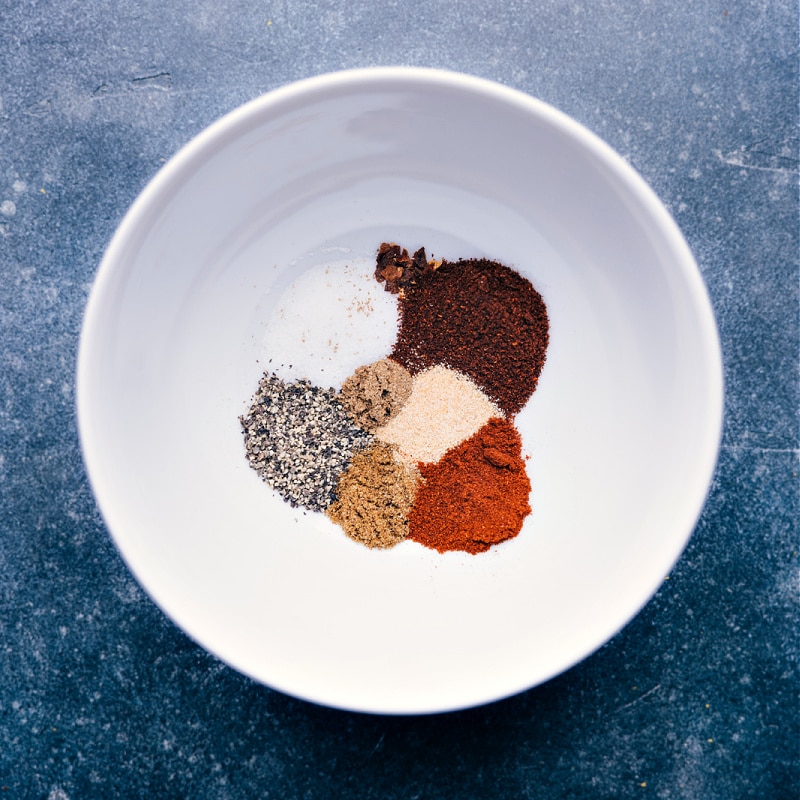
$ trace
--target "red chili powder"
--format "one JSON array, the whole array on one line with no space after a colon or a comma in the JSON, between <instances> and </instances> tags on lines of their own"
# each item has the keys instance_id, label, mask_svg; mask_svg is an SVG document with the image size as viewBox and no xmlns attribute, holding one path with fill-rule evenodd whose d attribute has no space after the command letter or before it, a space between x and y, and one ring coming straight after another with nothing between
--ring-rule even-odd
<instances>
[{"instance_id":1,"label":"red chili powder","mask_svg":"<svg viewBox=\"0 0 800 800\"><path fill-rule=\"evenodd\" d=\"M532 511L528 499L531 487L521 455L521 438L513 423L504 419L492 418L474 435L449 451L436 463L418 465L423 478L408 520L408 538L440 552L459 550L474 554L488 550L492 545L514 537L520 532L524 518Z\"/></svg>"},{"instance_id":2,"label":"red chili powder","mask_svg":"<svg viewBox=\"0 0 800 800\"><path fill-rule=\"evenodd\" d=\"M509 416L517 415L535 389L544 364L549 340L549 322L545 302L528 280L515 271L497 262L481 259L446 262L428 271L416 270L412 281L405 285L399 295L400 324L398 338L391 356L413 375L438 363L467 374Z\"/></svg>"}]
</instances>

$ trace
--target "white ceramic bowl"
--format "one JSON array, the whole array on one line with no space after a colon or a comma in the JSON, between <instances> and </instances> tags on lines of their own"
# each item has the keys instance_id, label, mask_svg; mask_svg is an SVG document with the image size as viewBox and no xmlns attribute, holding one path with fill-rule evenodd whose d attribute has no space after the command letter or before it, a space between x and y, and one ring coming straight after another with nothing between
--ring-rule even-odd
<instances>
[{"instance_id":1,"label":"white ceramic bowl","mask_svg":"<svg viewBox=\"0 0 800 800\"><path fill-rule=\"evenodd\" d=\"M107 250L87 309L79 354L78 415L85 462L102 514L127 564L158 605L197 642L234 668L280 691L335 707L384 713L426 713L482 704L542 683L589 655L631 619L655 591L682 552L702 508L717 456L722 414L721 358L714 318L701 276L680 232L650 189L617 154L577 123L535 99L480 79L432 70L381 67L317 77L274 91L234 111L199 135L166 165L132 206ZM376 247L387 239L449 259L487 256L526 274L546 299L551 321L551 343L538 391L516 419L529 459L533 510L518 537L478 556L435 552L408 541L389 551L369 550L349 539L323 515L293 510L262 483L245 461L239 421L266 366L336 384L356 366L388 352L392 337L392 296L367 287Z\"/></svg>"}]
</instances>

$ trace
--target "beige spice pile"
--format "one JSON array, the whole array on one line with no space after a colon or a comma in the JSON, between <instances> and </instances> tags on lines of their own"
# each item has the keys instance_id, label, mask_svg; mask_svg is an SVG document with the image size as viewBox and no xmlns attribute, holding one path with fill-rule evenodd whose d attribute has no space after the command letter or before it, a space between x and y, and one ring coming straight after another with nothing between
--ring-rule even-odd
<instances>
[{"instance_id":1,"label":"beige spice pile","mask_svg":"<svg viewBox=\"0 0 800 800\"><path fill-rule=\"evenodd\" d=\"M398 413L388 423L374 431L376 437L386 443L396 445L399 458L411 464L437 462L446 452L474 434L492 417L504 418L504 414L473 381L457 371L438 364L413 376L411 394Z\"/></svg>"},{"instance_id":2,"label":"beige spice pile","mask_svg":"<svg viewBox=\"0 0 800 800\"><path fill-rule=\"evenodd\" d=\"M371 447L356 454L347 470L341 475L337 488L337 499L327 508L326 513L332 521L340 525L349 537L371 548L389 548L405 539L408 533L408 516L415 499L420 476L418 470L397 460L392 446L376 441Z\"/></svg>"}]
</instances>

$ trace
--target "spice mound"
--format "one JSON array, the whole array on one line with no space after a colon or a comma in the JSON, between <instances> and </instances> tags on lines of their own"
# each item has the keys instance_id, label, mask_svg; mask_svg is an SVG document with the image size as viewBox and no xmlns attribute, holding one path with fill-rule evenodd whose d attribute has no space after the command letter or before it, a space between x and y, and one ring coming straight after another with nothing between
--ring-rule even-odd
<instances>
[{"instance_id":1,"label":"spice mound","mask_svg":"<svg viewBox=\"0 0 800 800\"><path fill-rule=\"evenodd\" d=\"M337 498L327 510L327 516L340 525L349 537L370 547L388 548L408 537L408 516L413 506L420 477L419 471L415 467L404 464L395 458L394 448L377 441L371 448L354 455L351 465L338 481Z\"/></svg>"},{"instance_id":2,"label":"spice mound","mask_svg":"<svg viewBox=\"0 0 800 800\"><path fill-rule=\"evenodd\" d=\"M398 412L411 394L412 388L412 376L403 366L387 358L374 363L357 368L354 374L343 383L340 398L342 405L355 423L367 431L373 431L389 422Z\"/></svg>"},{"instance_id":3,"label":"spice mound","mask_svg":"<svg viewBox=\"0 0 800 800\"><path fill-rule=\"evenodd\" d=\"M467 376L443 366L437 365L417 374L413 379L411 391L407 401L394 418L374 433L379 440L397 445L397 457L412 464L419 462L436 462L449 450L477 431L490 418L503 414Z\"/></svg>"},{"instance_id":4,"label":"spice mound","mask_svg":"<svg viewBox=\"0 0 800 800\"><path fill-rule=\"evenodd\" d=\"M430 261L421 246L410 257L406 249L392 242L379 245L374 276L397 299L398 325L396 342L386 358L358 367L337 392L300 380L288 384L270 372L263 375L247 413L240 417L248 463L289 504L325 513L350 539L371 548L387 549L407 540L440 552L455 551L477 554L518 535L531 509L531 488L520 436L513 421L538 386L549 342L549 321L544 300L525 277L498 262L485 259Z\"/></svg>"},{"instance_id":5,"label":"spice mound","mask_svg":"<svg viewBox=\"0 0 800 800\"><path fill-rule=\"evenodd\" d=\"M544 362L549 339L549 320L543 299L528 280L515 271L497 262L482 259L441 262L437 268L421 274L414 282L409 283L399 301L400 323L399 335L391 357L414 374L437 364L443 364L467 375L508 415L517 414L535 391Z\"/></svg>"},{"instance_id":6,"label":"spice mound","mask_svg":"<svg viewBox=\"0 0 800 800\"><path fill-rule=\"evenodd\" d=\"M300 506L316 511L324 511L335 498L335 489L341 474L349 465L354 453L370 444L373 436L351 422L333 389L320 389L305 381L286 383L273 374L265 374L261 380L248 412L240 418L244 434L246 455L251 467L292 506Z\"/></svg>"},{"instance_id":7,"label":"spice mound","mask_svg":"<svg viewBox=\"0 0 800 800\"><path fill-rule=\"evenodd\" d=\"M448 452L437 463L420 465L422 483L408 521L410 539L440 551L461 550L471 553L483 552L493 545L517 535L524 519L531 511L528 499L531 487L521 455L521 438L512 422L500 418L492 418L476 434Z\"/></svg>"}]
</instances>

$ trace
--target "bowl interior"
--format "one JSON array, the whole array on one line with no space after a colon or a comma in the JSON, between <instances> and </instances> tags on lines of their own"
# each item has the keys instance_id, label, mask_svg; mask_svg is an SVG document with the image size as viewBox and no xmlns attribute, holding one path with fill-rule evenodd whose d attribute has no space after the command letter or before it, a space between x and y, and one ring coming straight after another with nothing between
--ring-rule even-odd
<instances>
[{"instance_id":1,"label":"bowl interior","mask_svg":"<svg viewBox=\"0 0 800 800\"><path fill-rule=\"evenodd\" d=\"M440 711L486 702L540 683L589 654L625 624L651 595L679 555L702 507L715 462L721 419L721 367L715 326L704 286L685 243L662 206L630 168L592 135L543 103L477 79L424 70L380 69L315 78L260 98L212 126L167 165L133 206L106 253L87 311L79 358L78 409L84 455L96 496L117 545L139 581L172 619L207 649L251 677L294 695L348 709L397 713ZM538 389L516 420L528 458L533 510L519 536L483 555L439 554L408 541L384 553L354 544L324 516L292 509L266 487L246 464L239 422L265 367L335 387L357 366L388 354L394 335L394 300L369 279L377 245L389 240L448 259L484 256L501 261L529 278L548 304L552 339Z\"/></svg>"}]
</instances>

